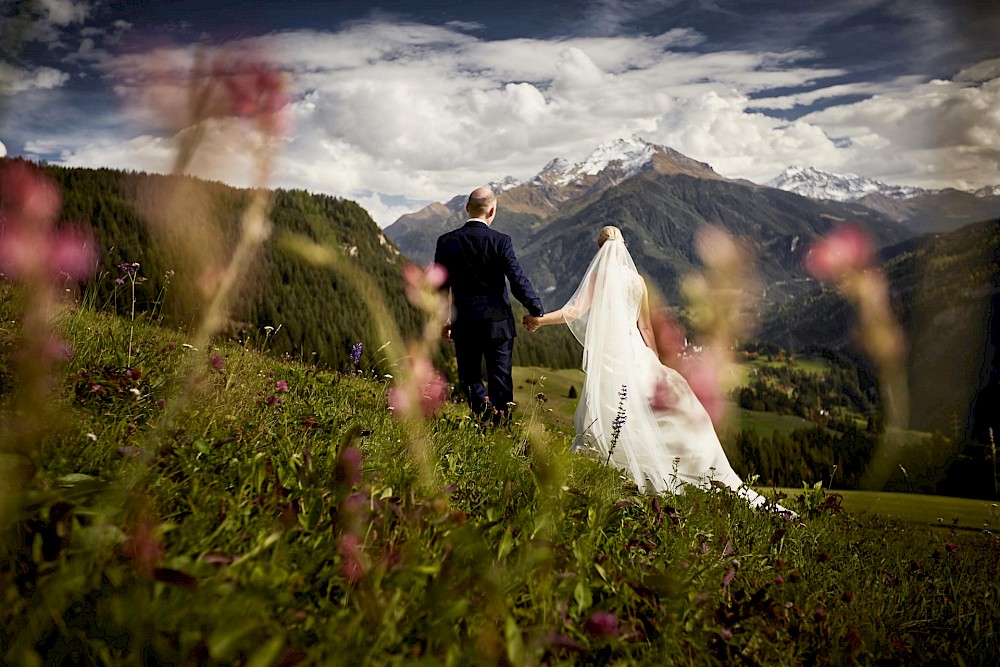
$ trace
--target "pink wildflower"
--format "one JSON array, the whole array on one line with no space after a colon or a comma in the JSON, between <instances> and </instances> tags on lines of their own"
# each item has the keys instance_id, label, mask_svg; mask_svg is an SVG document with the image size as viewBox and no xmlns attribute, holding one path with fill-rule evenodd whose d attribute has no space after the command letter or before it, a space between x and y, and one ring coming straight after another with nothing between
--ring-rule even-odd
<instances>
[{"instance_id":1,"label":"pink wildflower","mask_svg":"<svg viewBox=\"0 0 1000 667\"><path fill-rule=\"evenodd\" d=\"M286 380L276 380L275 387L276 391L286 393L289 391L288 385Z\"/></svg>"},{"instance_id":2,"label":"pink wildflower","mask_svg":"<svg viewBox=\"0 0 1000 667\"><path fill-rule=\"evenodd\" d=\"M154 523L150 518L144 516L134 526L124 545L124 551L127 557L134 561L139 569L146 574L151 574L155 568L159 566L163 558L165 550L156 532Z\"/></svg>"},{"instance_id":3,"label":"pink wildflower","mask_svg":"<svg viewBox=\"0 0 1000 667\"><path fill-rule=\"evenodd\" d=\"M218 354L214 354L211 358L211 363L214 369L219 372L222 372L225 364L222 356Z\"/></svg>"},{"instance_id":4,"label":"pink wildflower","mask_svg":"<svg viewBox=\"0 0 1000 667\"><path fill-rule=\"evenodd\" d=\"M334 480L336 484L345 484L351 487L355 487L360 485L362 481L362 470L363 458L360 450L356 447L351 446L344 449L338 454L334 466Z\"/></svg>"},{"instance_id":5,"label":"pink wildflower","mask_svg":"<svg viewBox=\"0 0 1000 667\"><path fill-rule=\"evenodd\" d=\"M96 267L96 255L92 234L82 227L53 228L61 203L61 197L55 184L37 169L22 161L15 161L0 168L0 271L17 280L49 278L64 274L73 281L88 276Z\"/></svg>"},{"instance_id":6,"label":"pink wildflower","mask_svg":"<svg viewBox=\"0 0 1000 667\"><path fill-rule=\"evenodd\" d=\"M863 229L853 225L846 224L837 227L810 247L806 255L804 265L807 272L815 278L821 280L835 280L852 271L863 270L871 264L874 252L870 237Z\"/></svg>"},{"instance_id":7,"label":"pink wildflower","mask_svg":"<svg viewBox=\"0 0 1000 667\"><path fill-rule=\"evenodd\" d=\"M411 370L410 377L401 384L391 389L388 396L390 406L398 417L405 417L419 414L424 417L428 417L434 414L446 399L447 384L442 374L435 369L429 359L424 356L419 356L411 360Z\"/></svg>"},{"instance_id":8,"label":"pink wildflower","mask_svg":"<svg viewBox=\"0 0 1000 667\"><path fill-rule=\"evenodd\" d=\"M675 408L677 404L677 395L669 385L664 378L660 378L657 382L654 388L653 394L650 400L650 408L655 412L663 413L672 412Z\"/></svg>"},{"instance_id":9,"label":"pink wildflower","mask_svg":"<svg viewBox=\"0 0 1000 667\"><path fill-rule=\"evenodd\" d=\"M718 423L724 417L727 407L723 393L719 367L720 365L712 355L701 354L684 359L679 371L687 381L690 387L714 423Z\"/></svg>"},{"instance_id":10,"label":"pink wildflower","mask_svg":"<svg viewBox=\"0 0 1000 667\"><path fill-rule=\"evenodd\" d=\"M585 624L585 629L591 636L598 637L617 637L619 634L619 620L616 615L610 612L596 611L588 618Z\"/></svg>"},{"instance_id":11,"label":"pink wildflower","mask_svg":"<svg viewBox=\"0 0 1000 667\"><path fill-rule=\"evenodd\" d=\"M672 367L680 356L685 347L686 338L684 330L670 312L665 308L657 308L651 312L650 316L653 334L659 358L662 363Z\"/></svg>"},{"instance_id":12,"label":"pink wildflower","mask_svg":"<svg viewBox=\"0 0 1000 667\"><path fill-rule=\"evenodd\" d=\"M364 576L367 570L367 564L364 557L362 540L352 533L344 533L339 540L338 551L342 559L342 574L352 584L358 583Z\"/></svg>"}]
</instances>

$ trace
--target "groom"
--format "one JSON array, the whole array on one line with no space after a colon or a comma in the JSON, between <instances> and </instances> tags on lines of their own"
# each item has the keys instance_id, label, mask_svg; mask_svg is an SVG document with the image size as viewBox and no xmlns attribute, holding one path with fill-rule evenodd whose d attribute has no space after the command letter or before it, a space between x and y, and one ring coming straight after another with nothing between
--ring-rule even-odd
<instances>
[{"instance_id":1,"label":"groom","mask_svg":"<svg viewBox=\"0 0 1000 667\"><path fill-rule=\"evenodd\" d=\"M515 324L505 282L509 281L512 294L534 317L544 314L542 304L521 268L515 255L510 236L489 228L496 215L497 203L494 193L488 187L479 187L471 193L466 208L469 218L465 225L438 237L434 261L447 269L447 279L442 288L450 291L452 304L451 322L444 326L443 337L454 342L460 384L474 413L482 419L504 424L510 420L509 407L514 401L511 371ZM482 365L485 358L489 397L483 384Z\"/></svg>"}]
</instances>

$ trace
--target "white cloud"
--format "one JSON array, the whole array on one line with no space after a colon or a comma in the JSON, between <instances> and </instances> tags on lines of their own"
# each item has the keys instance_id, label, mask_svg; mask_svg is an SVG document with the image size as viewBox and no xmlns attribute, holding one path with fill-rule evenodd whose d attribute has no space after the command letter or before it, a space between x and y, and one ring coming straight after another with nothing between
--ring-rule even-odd
<instances>
[{"instance_id":1,"label":"white cloud","mask_svg":"<svg viewBox=\"0 0 1000 667\"><path fill-rule=\"evenodd\" d=\"M0 157L4 157L7 155L7 151L6 146L2 143L4 142L0 141Z\"/></svg>"},{"instance_id":2,"label":"white cloud","mask_svg":"<svg viewBox=\"0 0 1000 667\"><path fill-rule=\"evenodd\" d=\"M242 40L226 46L268 61L287 72L292 86L294 130L277 164L275 184L347 197L363 202L380 224L389 224L411 202L443 200L505 175L528 178L554 157L580 160L602 142L636 134L708 163L725 176L765 181L792 163L864 174L885 180L935 186L985 183L996 179L996 137L1000 137L999 106L995 62L967 68L954 82L922 82L914 77L884 83L823 84L844 71L800 65L815 55L805 51L700 53L689 49L703 38L689 29L650 36L486 40L473 33L477 26L434 26L386 21L355 23L338 32L294 31ZM159 170L170 164L170 137L184 125L176 121L185 105L183 75L192 63L193 50L186 45L114 56L91 48L98 66L130 105L126 123L103 119L102 127L145 124L144 136L96 139L83 130L59 138L58 152L65 163ZM240 135L231 124L218 120L210 147L217 160L197 166L201 173L242 186L250 183L243 167L222 168L237 157ZM869 98L815 112L791 122L760 112L828 102L859 95ZM179 111L166 126L153 124L154 112ZM32 145L39 150L46 146L40 137Z\"/></svg>"},{"instance_id":3,"label":"white cloud","mask_svg":"<svg viewBox=\"0 0 1000 667\"><path fill-rule=\"evenodd\" d=\"M74 23L80 23L84 21L90 13L92 9L91 4L82 0L78 1L72 0L40 0L40 4L44 11L46 18L51 22L59 26L67 26Z\"/></svg>"},{"instance_id":4,"label":"white cloud","mask_svg":"<svg viewBox=\"0 0 1000 667\"><path fill-rule=\"evenodd\" d=\"M49 67L41 67L30 70L22 70L16 71L0 63L0 69L6 69L0 75L0 80L9 81L9 91L15 93L33 90L46 90L60 87L71 78L69 74L60 70Z\"/></svg>"}]
</instances>

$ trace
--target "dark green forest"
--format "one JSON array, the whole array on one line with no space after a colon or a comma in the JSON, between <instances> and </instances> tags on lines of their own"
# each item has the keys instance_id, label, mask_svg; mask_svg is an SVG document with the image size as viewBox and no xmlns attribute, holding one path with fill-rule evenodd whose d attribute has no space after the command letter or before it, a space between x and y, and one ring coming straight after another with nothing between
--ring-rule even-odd
<instances>
[{"instance_id":1,"label":"dark green forest","mask_svg":"<svg viewBox=\"0 0 1000 667\"><path fill-rule=\"evenodd\" d=\"M392 361L376 353L386 341L378 340L370 309L353 281L360 280L382 299L405 338L414 336L422 324L419 312L406 301L401 270L407 261L362 207L350 200L298 190L274 190L271 217L274 227L254 270L252 280L243 286L226 334L232 339L249 344L266 340L268 351L334 370L354 370L350 351L357 342L363 345L359 369L387 373ZM157 244L137 202L168 179L186 179L192 177L40 165L59 186L63 195L62 222L90 225L98 241L100 261L94 276L81 290L93 307L130 315L134 305L136 314L179 329L188 326L196 313L191 300L197 289L196 278L178 269L185 263ZM580 364L580 349L568 330L554 328L534 335L520 334L515 350L514 364L570 368ZM235 244L240 214L248 203L251 191L211 182L201 182L219 224L226 232L223 243ZM353 278L351 283L326 268L313 266L282 246L281 240L293 234L341 252ZM452 348L442 342L438 356L439 366L453 373ZM134 285L121 265L138 263ZM524 311L515 303L515 313L519 320ZM232 248L219 248L225 257Z\"/></svg>"}]
</instances>

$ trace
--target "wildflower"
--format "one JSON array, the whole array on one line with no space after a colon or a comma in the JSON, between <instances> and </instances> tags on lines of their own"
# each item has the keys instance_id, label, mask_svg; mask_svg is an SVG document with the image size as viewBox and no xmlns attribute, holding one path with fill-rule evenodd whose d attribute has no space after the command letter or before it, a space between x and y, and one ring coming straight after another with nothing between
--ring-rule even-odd
<instances>
[{"instance_id":1,"label":"wildflower","mask_svg":"<svg viewBox=\"0 0 1000 667\"><path fill-rule=\"evenodd\" d=\"M218 354L214 354L211 358L211 363L213 368L217 371L222 372L224 368L224 360L222 356Z\"/></svg>"},{"instance_id":2,"label":"wildflower","mask_svg":"<svg viewBox=\"0 0 1000 667\"><path fill-rule=\"evenodd\" d=\"M408 264L403 271L406 295L409 301L415 306L427 313L435 315L443 320L446 301L438 290L444 283L447 277L446 269L438 264L431 264L425 270L414 264Z\"/></svg>"},{"instance_id":3,"label":"wildflower","mask_svg":"<svg viewBox=\"0 0 1000 667\"><path fill-rule=\"evenodd\" d=\"M650 407L654 412L665 413L671 412L675 409L677 402L677 395L664 378L660 378L655 385L652 396L650 400Z\"/></svg>"},{"instance_id":4,"label":"wildflower","mask_svg":"<svg viewBox=\"0 0 1000 667\"><path fill-rule=\"evenodd\" d=\"M736 575L735 569L729 569L725 574L722 581L722 587L724 588L728 586Z\"/></svg>"},{"instance_id":5,"label":"wildflower","mask_svg":"<svg viewBox=\"0 0 1000 667\"><path fill-rule=\"evenodd\" d=\"M362 550L363 546L360 538L352 533L345 533L340 536L338 550L342 560L342 574L350 583L355 584L361 580L367 571L367 564Z\"/></svg>"},{"instance_id":6,"label":"wildflower","mask_svg":"<svg viewBox=\"0 0 1000 667\"><path fill-rule=\"evenodd\" d=\"M352 365L355 370L359 369L360 362L363 346L361 342L357 342L352 347L350 356Z\"/></svg>"},{"instance_id":7,"label":"wildflower","mask_svg":"<svg viewBox=\"0 0 1000 667\"><path fill-rule=\"evenodd\" d=\"M120 285L124 285L124 279L120 277L116 277L114 280L115 284Z\"/></svg>"},{"instance_id":8,"label":"wildflower","mask_svg":"<svg viewBox=\"0 0 1000 667\"><path fill-rule=\"evenodd\" d=\"M608 454L608 458L607 462L610 462L614 450L616 446L623 428L627 420L627 413L625 407L625 403L628 394L627 385L622 385L619 395L619 401L618 410L615 418L612 423L612 436Z\"/></svg>"},{"instance_id":9,"label":"wildflower","mask_svg":"<svg viewBox=\"0 0 1000 667\"><path fill-rule=\"evenodd\" d=\"M946 552L951 553L956 553L959 551L959 547L953 543L949 542L945 544L945 548Z\"/></svg>"},{"instance_id":10,"label":"wildflower","mask_svg":"<svg viewBox=\"0 0 1000 667\"><path fill-rule=\"evenodd\" d=\"M92 233L82 227L52 228L62 202L57 186L39 170L22 161L13 161L0 170L0 271L16 280L51 278L65 274L69 279L77 280L88 277L96 266L96 251Z\"/></svg>"},{"instance_id":11,"label":"wildflower","mask_svg":"<svg viewBox=\"0 0 1000 667\"><path fill-rule=\"evenodd\" d=\"M161 563L165 550L159 537L156 532L155 526L149 517L143 516L133 527L132 531L124 543L123 550L127 557L134 561L140 570L147 574L151 574L156 567Z\"/></svg>"},{"instance_id":12,"label":"wildflower","mask_svg":"<svg viewBox=\"0 0 1000 667\"><path fill-rule=\"evenodd\" d=\"M871 240L864 230L854 225L841 225L813 245L807 253L804 263L806 271L815 278L821 280L835 280L852 271L863 270L871 264L874 252Z\"/></svg>"},{"instance_id":13,"label":"wildflower","mask_svg":"<svg viewBox=\"0 0 1000 667\"><path fill-rule=\"evenodd\" d=\"M785 580L780 576L776 576L773 580L776 585L781 585L785 583Z\"/></svg>"},{"instance_id":14,"label":"wildflower","mask_svg":"<svg viewBox=\"0 0 1000 667\"><path fill-rule=\"evenodd\" d=\"M619 619L612 612L596 611L590 615L585 624L585 628L588 634L594 637L617 637L619 634Z\"/></svg>"},{"instance_id":15,"label":"wildflower","mask_svg":"<svg viewBox=\"0 0 1000 667\"><path fill-rule=\"evenodd\" d=\"M724 416L726 411L726 403L722 388L721 373L724 366L715 353L709 351L694 356L686 357L678 370L688 383L691 389L714 423L718 423Z\"/></svg>"},{"instance_id":16,"label":"wildflower","mask_svg":"<svg viewBox=\"0 0 1000 667\"><path fill-rule=\"evenodd\" d=\"M289 391L287 381L282 379L276 381L275 386L276 391L286 393Z\"/></svg>"},{"instance_id":17,"label":"wildflower","mask_svg":"<svg viewBox=\"0 0 1000 667\"><path fill-rule=\"evenodd\" d=\"M819 606L814 610L814 614L815 618L821 622L826 620L827 616L827 612L823 606Z\"/></svg>"},{"instance_id":18,"label":"wildflower","mask_svg":"<svg viewBox=\"0 0 1000 667\"><path fill-rule=\"evenodd\" d=\"M440 372L435 369L429 359L423 355L415 358L411 357L411 371L407 380L391 389L388 397L390 406L396 414L402 417L414 415L418 413L425 417L433 415L446 399L447 384Z\"/></svg>"},{"instance_id":19,"label":"wildflower","mask_svg":"<svg viewBox=\"0 0 1000 667\"><path fill-rule=\"evenodd\" d=\"M726 628L723 628L720 633L723 639L728 640L732 638L733 637L733 633L730 629Z\"/></svg>"},{"instance_id":20,"label":"wildflower","mask_svg":"<svg viewBox=\"0 0 1000 667\"><path fill-rule=\"evenodd\" d=\"M363 460L361 452L358 448L353 446L344 448L338 455L334 467L334 482L338 485L345 484L351 487L355 487L360 485L362 480L362 466Z\"/></svg>"},{"instance_id":21,"label":"wildflower","mask_svg":"<svg viewBox=\"0 0 1000 667\"><path fill-rule=\"evenodd\" d=\"M261 130L273 135L282 134L287 130L287 118L283 113L289 102L284 76L279 72L267 65L257 62L237 62L232 68L226 69L221 58L214 67L214 73L223 83L228 96L229 112L238 117L250 119L256 119Z\"/></svg>"}]
</instances>

